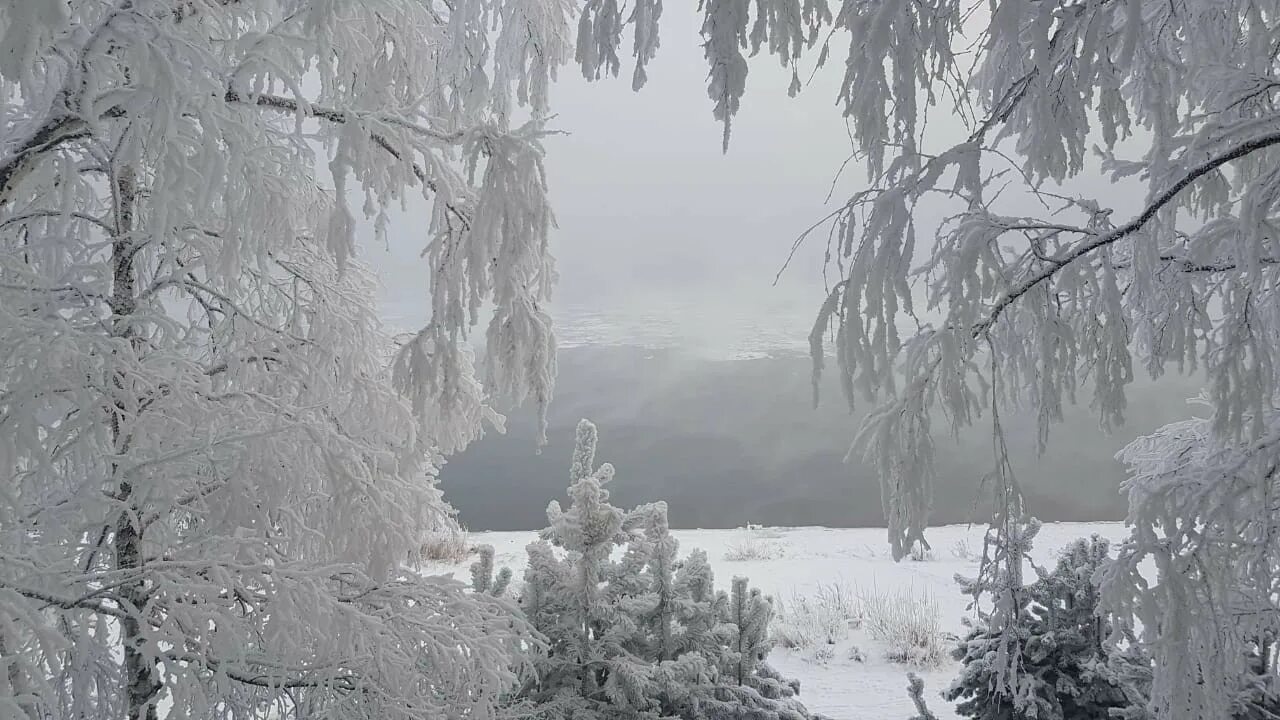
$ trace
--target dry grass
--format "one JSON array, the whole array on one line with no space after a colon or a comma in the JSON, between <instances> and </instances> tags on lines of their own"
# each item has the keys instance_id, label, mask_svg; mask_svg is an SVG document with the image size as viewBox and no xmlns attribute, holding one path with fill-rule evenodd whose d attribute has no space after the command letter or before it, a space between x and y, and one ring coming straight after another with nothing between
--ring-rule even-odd
<instances>
[{"instance_id":1,"label":"dry grass","mask_svg":"<svg viewBox=\"0 0 1280 720\"><path fill-rule=\"evenodd\" d=\"M885 645L886 656L890 661L924 668L939 666L944 656L946 636L939 629L939 607L931 592L908 588L887 592L879 592L874 589L858 594L864 626L871 637Z\"/></svg>"},{"instance_id":2,"label":"dry grass","mask_svg":"<svg viewBox=\"0 0 1280 720\"><path fill-rule=\"evenodd\" d=\"M455 522L450 522L445 526L428 534L425 540L414 555L413 562L421 563L459 564L467 560L474 550L470 543L468 534L465 528Z\"/></svg>"},{"instance_id":3,"label":"dry grass","mask_svg":"<svg viewBox=\"0 0 1280 720\"><path fill-rule=\"evenodd\" d=\"M779 559L785 556L781 544L765 541L755 532L748 530L743 534L741 538L728 546L724 555L725 561L754 561Z\"/></svg>"},{"instance_id":4,"label":"dry grass","mask_svg":"<svg viewBox=\"0 0 1280 720\"><path fill-rule=\"evenodd\" d=\"M773 640L783 647L811 651L818 657L820 648L834 645L848 638L850 629L861 623L861 611L854 589L840 581L820 586L813 595L803 595L793 590L788 599L775 599L776 610L772 630Z\"/></svg>"}]
</instances>

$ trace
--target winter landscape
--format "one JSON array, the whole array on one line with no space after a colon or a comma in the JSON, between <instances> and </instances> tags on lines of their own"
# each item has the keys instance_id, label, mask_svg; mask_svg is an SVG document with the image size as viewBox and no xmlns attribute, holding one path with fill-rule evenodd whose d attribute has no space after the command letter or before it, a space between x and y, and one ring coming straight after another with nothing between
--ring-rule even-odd
<instances>
[{"instance_id":1,"label":"winter landscape","mask_svg":"<svg viewBox=\"0 0 1280 720\"><path fill-rule=\"evenodd\" d=\"M960 664L947 654L966 630L961 619L974 616L954 579L955 574L974 575L978 571L984 527L942 526L930 533L935 548L928 558L896 563L885 549L881 530L849 528L746 528L731 530L676 530L672 533L685 553L697 548L705 551L719 582L725 586L733 576L746 576L764 592L773 596L782 608L774 627L780 646L770 652L770 662L783 675L800 681L800 697L809 710L834 718L910 718L917 713L908 694L906 672L915 672L925 681L925 697L937 718L955 718L954 706L938 697L958 675ZM1066 523L1045 525L1038 537L1035 559L1050 561L1073 540L1097 535L1118 543L1126 532L1120 523ZM885 634L867 617L869 609L889 617L875 620L903 632L914 627L931 632L930 644L942 654L934 662L904 663L890 658L901 635ZM495 548L495 564L520 568L525 563L525 546L536 539L535 533L497 532L472 534L471 540ZM439 564L425 566L424 572L449 573L468 580L469 566Z\"/></svg>"},{"instance_id":2,"label":"winter landscape","mask_svg":"<svg viewBox=\"0 0 1280 720\"><path fill-rule=\"evenodd\" d=\"M1185 720L1280 719L1280 0L0 0L0 720Z\"/></svg>"}]
</instances>

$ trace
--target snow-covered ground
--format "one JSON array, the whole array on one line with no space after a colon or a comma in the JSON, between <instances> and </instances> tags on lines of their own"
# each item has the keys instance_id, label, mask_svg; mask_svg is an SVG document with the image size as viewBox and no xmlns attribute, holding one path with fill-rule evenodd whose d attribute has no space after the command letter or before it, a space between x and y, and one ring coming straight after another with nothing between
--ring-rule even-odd
<instances>
[{"instance_id":1,"label":"snow-covered ground","mask_svg":"<svg viewBox=\"0 0 1280 720\"><path fill-rule=\"evenodd\" d=\"M918 596L931 595L939 610L939 630L945 633L962 634L967 598L959 593L953 578L958 573L971 576L977 570L984 526L949 526L931 529L927 536L934 549L932 560L893 562L883 529L769 528L754 530L675 530L682 556L697 547L706 551L716 573L718 586L727 590L732 576L746 575L754 585L785 602L795 596L813 596L821 587L839 583L856 595L908 592ZM833 646L830 660L817 661L812 651L775 649L769 660L778 670L801 681L801 698L811 710L839 720L905 720L915 714L905 691L908 667L887 661L883 646L869 637L864 626L850 629L849 637ZM1037 538L1033 557L1039 565L1050 564L1069 541L1096 533L1117 543L1126 533L1119 523L1046 523ZM525 546L536 537L532 532L472 533L472 542L494 545L496 566L511 566L519 579L525 560ZM939 667L917 671L924 678L930 707L940 719L956 716L938 695L957 673L957 665L947 656ZM753 544L767 559L729 561L725 554L744 544ZM467 581L466 567L437 569ZM850 658L854 647L860 649L861 661Z\"/></svg>"}]
</instances>

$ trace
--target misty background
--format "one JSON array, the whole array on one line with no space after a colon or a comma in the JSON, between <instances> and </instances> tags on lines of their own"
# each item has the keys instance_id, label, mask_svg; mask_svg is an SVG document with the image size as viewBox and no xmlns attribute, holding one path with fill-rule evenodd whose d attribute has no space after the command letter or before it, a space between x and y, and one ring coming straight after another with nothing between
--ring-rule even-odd
<instances>
[{"instance_id":1,"label":"misty background","mask_svg":"<svg viewBox=\"0 0 1280 720\"><path fill-rule=\"evenodd\" d=\"M679 351L616 346L589 346L561 350L556 401L552 404L548 447L535 455L535 424L527 411L511 415L506 435L490 434L448 462L441 474L443 491L470 530L534 529L546 526L546 503L564 497L577 420L587 416L600 426L598 460L613 462L618 473L610 488L612 501L623 508L654 500L668 501L671 524L678 528L731 528L745 525L860 527L883 526L878 475L857 457L847 464L841 462L866 404L851 415L833 376L824 385L821 405L815 410L811 403L809 360L797 355L714 361ZM1125 472L1112 455L1126 442L1175 418L1192 415L1184 399L1199 392L1192 381L1171 376L1156 384L1140 382L1131 390L1127 425L1109 436L1101 431L1085 395L1054 434L1044 455L1037 454L1035 417L1003 415L1015 472L1032 513L1044 521L1123 520L1127 503L1118 491ZM938 476L933 513L934 524L984 522L991 517L991 490L981 479L994 466L990 430L985 417L953 440L940 417L935 420Z\"/></svg>"},{"instance_id":2,"label":"misty background","mask_svg":"<svg viewBox=\"0 0 1280 720\"><path fill-rule=\"evenodd\" d=\"M440 483L463 523L475 531L544 527L546 504L564 495L575 424L583 416L597 422L601 435L599 458L618 466L612 497L619 506L666 499L674 527L736 527L748 522L773 525L883 526L878 479L866 465L842 462L865 406L851 412L830 375L818 409L812 407L807 335L829 282L824 276L825 232L819 232L790 256L794 239L867 181L857 160L840 170L853 151L836 99L842 64L812 74L799 98L786 97L791 72L764 58L754 61L728 153L721 153L722 126L711 117L696 9L675 4L664 11L661 50L649 68L649 84L633 93L627 65L620 78L589 82L568 66L554 91L554 129L567 133L546 139L550 191L558 222L553 241L560 277L553 309L561 350L548 446L536 454L533 408L508 409L507 435L490 434L444 466ZM1131 388L1128 425L1110 437L1098 429L1086 388L1043 456L1036 455L1034 418L1005 418L1016 470L1034 514L1044 520L1110 520L1124 517L1123 469L1112 457L1130 439L1193 413L1185 401L1200 390L1194 381L1166 376L1158 386L1140 381ZM374 247L364 256L380 274L382 318L394 329L415 330L426 321L426 269L419 256L429 211L424 203L410 201L385 247ZM992 465L991 437L985 420L953 440L937 419L938 473L934 523L984 521L990 514L990 493L980 482ZM1056 191L1095 194L1100 182L1119 211L1141 199L1141 187L1116 186L1098 176ZM955 142L965 130L945 106L931 110L930 131L938 141ZM922 245L951 207L921 206L915 218Z\"/></svg>"}]
</instances>

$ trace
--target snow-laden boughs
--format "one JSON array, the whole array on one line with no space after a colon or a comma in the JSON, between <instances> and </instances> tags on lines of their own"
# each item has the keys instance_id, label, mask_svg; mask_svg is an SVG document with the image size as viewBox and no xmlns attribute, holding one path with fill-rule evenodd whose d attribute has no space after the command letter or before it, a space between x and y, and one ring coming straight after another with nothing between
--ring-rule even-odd
<instances>
[{"instance_id":1,"label":"snow-laden boughs","mask_svg":"<svg viewBox=\"0 0 1280 720\"><path fill-rule=\"evenodd\" d=\"M1120 546L1118 561L1108 569L1103 586L1107 603L1116 612L1141 623L1143 642L1150 646L1159 670L1154 674L1153 710L1158 717L1250 716L1244 709L1251 705L1276 706L1274 639L1280 631L1278 598L1280 571L1280 531L1277 527L1277 466L1280 462L1280 415L1270 411L1261 419L1268 430L1259 438L1230 443L1214 433L1211 419L1193 419L1168 425L1152 435L1132 442L1119 455L1132 472L1125 485L1130 501L1131 536Z\"/></svg>"},{"instance_id":2,"label":"snow-laden boughs","mask_svg":"<svg viewBox=\"0 0 1280 720\"><path fill-rule=\"evenodd\" d=\"M801 88L799 60L803 50L816 44L823 25L831 22L832 16L826 0L698 0L698 10L704 15L701 31L705 56L709 66L708 95L714 104L713 115L724 125L723 148L728 150L732 120L739 110L746 87L749 57L765 49L793 73L789 93L795 95ZM626 26L630 24L634 39L632 53L635 58L633 88L639 91L647 81L646 65L657 52L662 0L637 0L631 4L631 12L624 17L623 10L626 4L615 0L585 0L578 28L576 57L587 79L598 79L604 74L618 75L621 65L619 54Z\"/></svg>"},{"instance_id":3,"label":"snow-laden boughs","mask_svg":"<svg viewBox=\"0 0 1280 720\"><path fill-rule=\"evenodd\" d=\"M550 525L530 547L520 603L527 617L548 642L547 652L534 658L534 674L515 700L532 704L538 717L584 720L625 717L697 720L806 720L812 717L797 699L798 684L780 677L766 662L772 602L741 578L734 578L732 597L714 590L714 578L704 552L698 551L678 560L678 543L670 534L665 503L647 504L628 512L612 506L605 486L614 476L612 465L595 466L596 426L585 420L579 424L570 472L569 508L552 501L547 511Z\"/></svg>"},{"instance_id":4,"label":"snow-laden boughs","mask_svg":"<svg viewBox=\"0 0 1280 720\"><path fill-rule=\"evenodd\" d=\"M972 2L943 0L931 4L841 2L831 26L852 40L840 96L871 181L830 216L831 252L843 276L824 305L813 336L815 370L821 370L830 337L846 396L879 404L867 419L860 444L881 468L896 546L925 523L933 446L925 415L944 417L955 427L971 423L992 402L1030 406L1038 415L1042 444L1063 410L1088 384L1101 422L1110 427L1124 420L1126 388L1139 364L1155 377L1171 364L1208 373L1215 432L1231 438L1258 437L1265 431L1256 419L1271 406L1279 380L1276 304L1270 301L1276 263L1273 204L1278 196L1274 160L1280 129L1271 107L1275 5L1137 1L1062 4L1006 0L971 10ZM1049 192L1051 184L1090 172L1085 150L1098 143L1102 171L1145 181L1148 195L1136 212L1122 218L1103 193L1070 197ZM920 99L943 104L966 123L966 136L957 144L925 131ZM918 228L914 209L926 201L955 211L939 228ZM1116 154L1122 139L1139 154L1131 159ZM919 231L937 238L917 248Z\"/></svg>"},{"instance_id":5,"label":"snow-laden boughs","mask_svg":"<svg viewBox=\"0 0 1280 720\"><path fill-rule=\"evenodd\" d=\"M953 655L966 666L962 677L953 684L952 695L958 696L963 690L965 675L979 673L984 691L1010 707L1025 708L1032 702L1033 682L1025 673L1025 651L1029 636L1033 597L1024 580L1025 566L1029 561L1032 546L1042 524L1033 517L1025 521L1004 515L985 535L978 577L955 576L962 593L971 597L970 608L978 618L971 632ZM967 659L971 656L981 661L980 668ZM990 608L983 606L983 599L990 599ZM959 711L966 712L963 704Z\"/></svg>"},{"instance_id":6,"label":"snow-laden boughs","mask_svg":"<svg viewBox=\"0 0 1280 720\"><path fill-rule=\"evenodd\" d=\"M555 69L569 60L569 0L375 0L353 3L324 0L6 0L0 6L0 294L0 502L0 714L36 717L267 717L484 718L516 680L522 655L538 644L508 603L449 581L404 573L401 561L447 515L433 478L441 460L502 420L490 403L531 399L545 410L554 371L554 342L545 312L554 272L546 241L551 223L540 143ZM432 210L420 233L426 328L397 344L377 322L372 280L357 258L358 213L385 239L392 214L412 193L422 194ZM490 311L481 378L465 339Z\"/></svg>"},{"instance_id":7,"label":"snow-laden boughs","mask_svg":"<svg viewBox=\"0 0 1280 720\"><path fill-rule=\"evenodd\" d=\"M1039 579L1028 586L1011 587L1021 578L1006 577L1007 592L1013 594L1014 612L994 623L995 615L982 613L952 655L963 664L960 674L943 696L958 703L957 714L982 720L1088 720L1111 717L1144 718L1152 662L1124 627L1099 608L1098 575L1111 562L1108 542L1096 536L1075 541L1064 550L1052 572L1036 568ZM1016 678L1012 691L1003 676ZM1018 534L1029 543L1030 528ZM1128 643L1122 649L1113 633Z\"/></svg>"}]
</instances>

